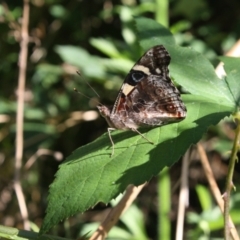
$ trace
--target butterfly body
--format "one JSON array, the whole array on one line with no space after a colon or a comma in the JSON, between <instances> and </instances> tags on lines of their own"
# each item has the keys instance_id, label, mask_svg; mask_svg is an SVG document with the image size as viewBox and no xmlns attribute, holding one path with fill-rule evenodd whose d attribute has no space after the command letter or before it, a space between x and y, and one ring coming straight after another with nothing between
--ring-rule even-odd
<instances>
[{"instance_id":1,"label":"butterfly body","mask_svg":"<svg viewBox=\"0 0 240 240\"><path fill-rule=\"evenodd\" d=\"M166 49L161 45L157 45L149 50L140 58L127 75L121 88L113 107L109 107L102 105L98 107L100 113L106 120L111 128L136 131L137 128L142 127L153 127L180 121L186 117L186 108L180 97L180 93L170 79L169 74L168 66L170 62L170 56Z\"/></svg>"}]
</instances>

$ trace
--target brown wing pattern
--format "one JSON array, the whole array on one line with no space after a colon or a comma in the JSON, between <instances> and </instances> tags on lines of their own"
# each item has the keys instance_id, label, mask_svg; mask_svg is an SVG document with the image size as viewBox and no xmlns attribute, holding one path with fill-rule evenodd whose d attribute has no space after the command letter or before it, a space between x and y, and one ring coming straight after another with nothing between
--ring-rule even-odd
<instances>
[{"instance_id":1,"label":"brown wing pattern","mask_svg":"<svg viewBox=\"0 0 240 240\"><path fill-rule=\"evenodd\" d=\"M137 66L143 66L148 69L149 69L149 74L155 75L166 76L167 76L169 72L168 70L168 66L170 62L171 58L165 47L162 46L162 45L158 45L148 50L136 63L131 70L132 70Z\"/></svg>"},{"instance_id":2,"label":"brown wing pattern","mask_svg":"<svg viewBox=\"0 0 240 240\"><path fill-rule=\"evenodd\" d=\"M104 106L99 107L100 112L106 119L111 127L122 129L136 129L141 126L158 126L169 123L179 121L185 118L186 114L186 109L181 99L179 91L173 84L168 74L168 66L170 62L170 56L166 49L162 45L158 45L149 50L140 58L127 75L120 91L113 107L114 108L108 108Z\"/></svg>"},{"instance_id":3,"label":"brown wing pattern","mask_svg":"<svg viewBox=\"0 0 240 240\"><path fill-rule=\"evenodd\" d=\"M186 109L180 97L180 94L177 88L176 88L168 77L163 77L154 75L150 75L138 84L135 88L130 95L126 96L126 109L129 109L127 114L129 118L134 119L136 124L140 126L150 125L153 126L157 125L161 125L182 120L186 115Z\"/></svg>"}]
</instances>

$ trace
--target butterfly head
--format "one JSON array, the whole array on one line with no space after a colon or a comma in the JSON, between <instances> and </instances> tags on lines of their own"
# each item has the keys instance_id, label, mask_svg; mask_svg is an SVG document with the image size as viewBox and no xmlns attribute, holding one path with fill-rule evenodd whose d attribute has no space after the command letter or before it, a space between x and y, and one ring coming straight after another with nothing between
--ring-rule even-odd
<instances>
[{"instance_id":1,"label":"butterfly head","mask_svg":"<svg viewBox=\"0 0 240 240\"><path fill-rule=\"evenodd\" d=\"M110 117L112 109L112 107L108 107L104 105L98 105L97 107L102 117L104 117L107 122L109 126L109 127L113 128L117 128L116 127L114 123L111 119Z\"/></svg>"},{"instance_id":2,"label":"butterfly head","mask_svg":"<svg viewBox=\"0 0 240 240\"><path fill-rule=\"evenodd\" d=\"M101 115L101 116L105 118L110 116L111 109L108 107L104 105L98 105L97 107Z\"/></svg>"}]
</instances>

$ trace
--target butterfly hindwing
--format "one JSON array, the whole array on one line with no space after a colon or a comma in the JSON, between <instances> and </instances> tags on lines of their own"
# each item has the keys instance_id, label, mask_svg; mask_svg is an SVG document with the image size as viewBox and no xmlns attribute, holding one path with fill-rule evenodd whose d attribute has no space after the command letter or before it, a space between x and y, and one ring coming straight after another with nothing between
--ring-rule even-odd
<instances>
[{"instance_id":1,"label":"butterfly hindwing","mask_svg":"<svg viewBox=\"0 0 240 240\"><path fill-rule=\"evenodd\" d=\"M169 74L168 66L170 63L171 57L163 45L158 45L148 50L136 63L132 68L126 77L117 97L113 107L107 107L103 105L97 107L101 114L107 121L110 127L116 129L131 130L136 131L140 134L137 129L140 127L149 127L160 126L166 124L183 120L186 116L187 109L181 99L180 93L170 79Z\"/></svg>"}]
</instances>

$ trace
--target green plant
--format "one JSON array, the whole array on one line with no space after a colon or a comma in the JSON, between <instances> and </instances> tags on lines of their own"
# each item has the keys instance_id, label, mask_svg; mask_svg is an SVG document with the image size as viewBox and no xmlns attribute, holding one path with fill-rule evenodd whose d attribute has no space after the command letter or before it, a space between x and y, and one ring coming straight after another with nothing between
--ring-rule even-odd
<instances>
[{"instance_id":1,"label":"green plant","mask_svg":"<svg viewBox=\"0 0 240 240\"><path fill-rule=\"evenodd\" d=\"M42 233L47 231L61 220L78 212L83 212L94 205L99 202L107 203L125 190L129 184L139 185L150 180L152 176L156 175L166 166L170 166L181 157L190 145L197 143L210 125L215 125L224 118L237 111L239 104L239 85L236 80L239 74L234 63L229 64L228 59L222 59L227 65L226 69L227 77L223 79L219 79L216 75L213 67L205 57L189 48L183 48L176 45L173 37L168 30L163 27L152 20L144 18L136 18L136 26L140 44L144 50L156 44L163 44L171 54L172 60L170 66L171 77L180 85L182 86L187 93L182 95L183 100L188 108L187 118L182 122L152 129L143 133L156 144L154 146L146 142L138 135L132 132L128 132L116 131L112 134L112 138L115 144L115 154L111 159L110 155L111 151L109 139L107 134L105 134L93 142L77 149L66 160L60 167L57 173L56 178L51 186L47 211L41 230ZM238 74L230 74L233 72Z\"/></svg>"}]
</instances>

